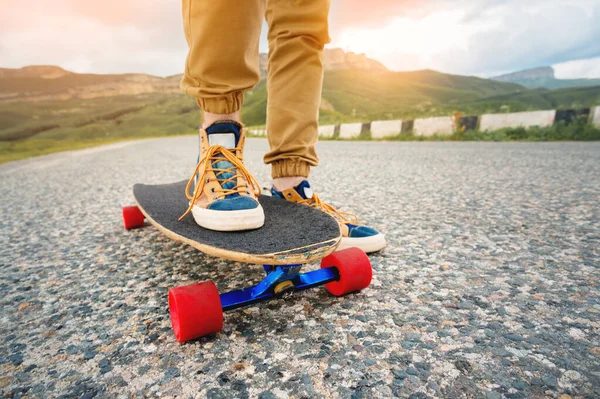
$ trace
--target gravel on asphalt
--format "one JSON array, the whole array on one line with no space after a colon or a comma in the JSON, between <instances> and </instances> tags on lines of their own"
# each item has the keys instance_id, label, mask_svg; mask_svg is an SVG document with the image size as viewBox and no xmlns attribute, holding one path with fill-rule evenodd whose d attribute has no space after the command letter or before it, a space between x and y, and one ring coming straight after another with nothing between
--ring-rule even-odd
<instances>
[{"instance_id":1,"label":"gravel on asphalt","mask_svg":"<svg viewBox=\"0 0 600 399\"><path fill-rule=\"evenodd\" d=\"M335 299L322 288L227 313L222 333L179 345L171 332L166 295L168 288L212 279L222 292L255 283L262 278L262 268L212 258L184 245L175 243L151 227L126 232L121 223L121 206L131 204L133 183L165 183L188 178L194 167L196 139L190 136L124 143L0 165L1 192L0 223L0 397L61 398L168 397L193 398L327 398L452 397L456 398L597 397L600 390L600 143L477 143L319 142L320 165L310 176L316 192L339 208L357 213L363 221L387 234L388 248L370 257L375 271L372 286L359 293ZM269 168L261 163L267 140L248 140L245 162L261 183L269 184Z\"/></svg>"}]
</instances>

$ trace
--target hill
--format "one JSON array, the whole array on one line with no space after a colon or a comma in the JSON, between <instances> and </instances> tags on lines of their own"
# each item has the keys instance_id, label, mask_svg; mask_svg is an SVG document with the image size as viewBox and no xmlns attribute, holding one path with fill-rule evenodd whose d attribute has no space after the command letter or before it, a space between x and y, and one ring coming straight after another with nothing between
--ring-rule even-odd
<instances>
[{"instance_id":1,"label":"hill","mask_svg":"<svg viewBox=\"0 0 600 399\"><path fill-rule=\"evenodd\" d=\"M575 109L593 106L600 103L600 86L592 87L580 87L551 90L545 89L538 89L509 94L490 97L476 101L493 107L495 105L502 104L504 108L516 112L531 109L550 109L571 108ZM522 109L525 107L530 107L527 109Z\"/></svg>"},{"instance_id":2,"label":"hill","mask_svg":"<svg viewBox=\"0 0 600 399\"><path fill-rule=\"evenodd\" d=\"M75 98L86 99L117 96L133 96L142 94L165 93L178 93L182 75L176 75L168 77L160 77L143 74L79 74L68 71L56 66L41 65L24 67L18 69L0 68L0 102L24 101L66 100ZM324 65L326 70L344 70L353 69L374 72L384 72L388 70L379 62L368 58L363 54L357 54L339 49L326 49L324 53ZM260 69L261 77L266 77L268 58L267 54L260 54Z\"/></svg>"},{"instance_id":3,"label":"hill","mask_svg":"<svg viewBox=\"0 0 600 399\"><path fill-rule=\"evenodd\" d=\"M190 133L199 127L199 113L195 100L178 91L179 76L165 78L139 74L106 75L73 73L51 65L17 69L0 69L0 152L5 160L45 153L54 150L127 138L160 136ZM472 116L486 113L548 109L566 107L586 107L600 103L600 87L553 90L541 89L529 90L517 84L466 76L449 75L430 70L407 72L391 72L369 62L362 68L346 68L344 63L333 63L325 73L320 118L322 124L393 119L410 119L428 116L449 115L456 110ZM247 126L264 125L266 118L266 80L262 79L254 89L247 93L242 117Z\"/></svg>"},{"instance_id":4,"label":"hill","mask_svg":"<svg viewBox=\"0 0 600 399\"><path fill-rule=\"evenodd\" d=\"M175 93L179 91L178 86L179 79L175 77L164 78L143 74L81 74L70 72L56 66L30 66L18 69L0 68L0 102L66 100L74 98L87 99L127 95L135 95L153 93Z\"/></svg>"},{"instance_id":5,"label":"hill","mask_svg":"<svg viewBox=\"0 0 600 399\"><path fill-rule=\"evenodd\" d=\"M429 70L409 72L374 72L362 70L335 70L325 72L321 108L321 123L328 123L346 121L363 121L433 115L451 112L457 108L464 108L465 104L487 97L517 93L526 89L519 85L466 76L451 75ZM251 125L264 124L266 114L265 110L267 98L266 85L264 81L248 93L243 114L245 122Z\"/></svg>"},{"instance_id":6,"label":"hill","mask_svg":"<svg viewBox=\"0 0 600 399\"><path fill-rule=\"evenodd\" d=\"M325 70L346 70L351 69L376 72L389 71L384 65L377 61L369 58L364 54L358 54L351 52L346 52L339 48L335 48L333 49L325 49L323 60ZM262 53L260 55L260 71L261 77L267 77L268 59L268 54Z\"/></svg>"},{"instance_id":7,"label":"hill","mask_svg":"<svg viewBox=\"0 0 600 399\"><path fill-rule=\"evenodd\" d=\"M174 78L158 78L145 75L102 75L76 74L58 69L53 71L45 68L44 72L58 77L50 79L38 76L0 79L0 83L13 80L1 87L21 87L16 95L26 95L32 92L25 89L42 82L45 96L59 96L65 90L78 96L59 100L44 100L44 96L39 94L35 97L43 100L31 101L32 95L24 100L0 103L0 140L18 140L30 137L61 139L71 137L84 138L133 137L183 133L194 130L198 124L199 114L194 100L178 92L173 84ZM351 69L338 69L325 71L321 116L321 123L413 117L449 113L456 109L468 110L467 104L487 97L514 94L524 90L521 86L473 77L449 75L433 71L398 72ZM249 125L261 125L265 123L267 98L266 83L264 78L252 91L248 92L242 114L244 122ZM147 81L146 90L132 86L138 81ZM70 84L66 90L60 83ZM157 91L165 85L168 89Z\"/></svg>"},{"instance_id":8,"label":"hill","mask_svg":"<svg viewBox=\"0 0 600 399\"><path fill-rule=\"evenodd\" d=\"M566 88L581 87L600 86L600 79L557 79L555 76L555 70L551 67L541 67L539 68L528 69L490 78L497 81L519 84L532 89L540 88L553 89Z\"/></svg>"}]
</instances>

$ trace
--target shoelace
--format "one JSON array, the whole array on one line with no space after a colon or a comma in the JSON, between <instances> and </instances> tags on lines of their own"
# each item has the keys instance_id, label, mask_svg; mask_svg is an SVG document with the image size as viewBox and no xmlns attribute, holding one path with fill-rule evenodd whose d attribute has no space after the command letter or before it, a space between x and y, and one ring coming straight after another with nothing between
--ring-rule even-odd
<instances>
[{"instance_id":1,"label":"shoelace","mask_svg":"<svg viewBox=\"0 0 600 399\"><path fill-rule=\"evenodd\" d=\"M259 196L261 192L260 186L258 182L248 171L240 159L231 151L220 145L210 146L204 157L198 163L191 177L186 186L185 193L189 201L189 206L185 213L177 220L181 221L191 211L196 200L200 197L207 182L205 176L206 172L213 171L221 187L226 183L231 182L237 184L232 188L228 189L224 188L216 193L218 199L222 199L231 194L238 193L238 189L242 186L236 183L239 177L244 178L252 188L255 195ZM214 163L227 160L234 165L225 169L217 168L213 168ZM199 177L192 196L189 192L196 176L203 165L204 167L204 174ZM218 178L225 173L230 173L234 175L227 178ZM240 150L237 148L232 151ZM217 154L222 156L216 157ZM236 168L237 172L233 173Z\"/></svg>"},{"instance_id":2,"label":"shoelace","mask_svg":"<svg viewBox=\"0 0 600 399\"><path fill-rule=\"evenodd\" d=\"M327 213L343 223L358 224L359 219L355 214L348 212L339 211L319 198L317 194L313 194L312 198L304 199L298 203L308 205L315 208L319 209Z\"/></svg>"}]
</instances>

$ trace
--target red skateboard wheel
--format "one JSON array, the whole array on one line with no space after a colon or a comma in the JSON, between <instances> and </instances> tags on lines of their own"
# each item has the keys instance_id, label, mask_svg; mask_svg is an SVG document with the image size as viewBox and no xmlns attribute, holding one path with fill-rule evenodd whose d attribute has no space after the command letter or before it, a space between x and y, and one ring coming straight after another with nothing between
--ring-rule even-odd
<instances>
[{"instance_id":1,"label":"red skateboard wheel","mask_svg":"<svg viewBox=\"0 0 600 399\"><path fill-rule=\"evenodd\" d=\"M145 218L143 214L137 206L128 206L122 208L122 215L125 229L131 229L136 228L144 226L144 220Z\"/></svg>"},{"instance_id":2,"label":"red skateboard wheel","mask_svg":"<svg viewBox=\"0 0 600 399\"><path fill-rule=\"evenodd\" d=\"M370 261L365 252L358 248L349 248L334 253L322 259L321 264L321 268L335 267L338 271L340 276L339 280L328 283L325 286L330 293L336 296L341 296L352 292L359 291L369 286L372 278L372 269Z\"/></svg>"},{"instance_id":3,"label":"red skateboard wheel","mask_svg":"<svg viewBox=\"0 0 600 399\"><path fill-rule=\"evenodd\" d=\"M175 288L169 290L168 297L172 327L176 338L178 342L183 342L218 332L223 328L223 314L220 297L215 284L211 281L204 282Z\"/></svg>"}]
</instances>

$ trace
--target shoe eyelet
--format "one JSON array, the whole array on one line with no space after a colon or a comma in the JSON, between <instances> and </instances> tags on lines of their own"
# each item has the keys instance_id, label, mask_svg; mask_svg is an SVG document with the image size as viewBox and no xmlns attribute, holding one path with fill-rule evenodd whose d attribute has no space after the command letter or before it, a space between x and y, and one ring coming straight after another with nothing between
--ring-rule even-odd
<instances>
[{"instance_id":1,"label":"shoe eyelet","mask_svg":"<svg viewBox=\"0 0 600 399\"><path fill-rule=\"evenodd\" d=\"M286 193L287 197L291 198L292 197L292 193L287 193L287 195Z\"/></svg>"}]
</instances>

